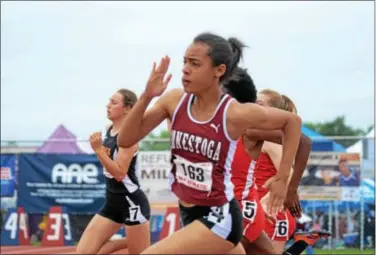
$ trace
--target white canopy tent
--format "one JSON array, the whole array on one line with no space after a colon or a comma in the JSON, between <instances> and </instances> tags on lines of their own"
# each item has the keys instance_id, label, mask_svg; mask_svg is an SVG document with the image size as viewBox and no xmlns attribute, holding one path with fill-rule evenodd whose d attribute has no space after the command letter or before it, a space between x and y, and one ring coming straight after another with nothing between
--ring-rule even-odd
<instances>
[{"instance_id":1,"label":"white canopy tent","mask_svg":"<svg viewBox=\"0 0 376 255\"><path fill-rule=\"evenodd\" d=\"M359 153L363 153L363 144L364 144L362 140L357 141L355 144L354 144L348 148L347 149L346 151L348 152L352 152L354 153L358 152ZM375 128L374 128L365 136L368 138L374 138Z\"/></svg>"}]
</instances>

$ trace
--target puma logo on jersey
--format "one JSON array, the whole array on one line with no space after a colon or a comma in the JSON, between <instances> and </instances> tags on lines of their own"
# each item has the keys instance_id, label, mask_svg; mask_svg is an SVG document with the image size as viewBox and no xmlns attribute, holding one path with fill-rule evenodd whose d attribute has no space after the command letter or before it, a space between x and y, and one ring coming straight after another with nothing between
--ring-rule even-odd
<instances>
[{"instance_id":1,"label":"puma logo on jersey","mask_svg":"<svg viewBox=\"0 0 376 255\"><path fill-rule=\"evenodd\" d=\"M212 122L210 125L210 127L212 127L216 132L217 133L218 133L218 129L220 126L220 124L216 125L215 126Z\"/></svg>"}]
</instances>

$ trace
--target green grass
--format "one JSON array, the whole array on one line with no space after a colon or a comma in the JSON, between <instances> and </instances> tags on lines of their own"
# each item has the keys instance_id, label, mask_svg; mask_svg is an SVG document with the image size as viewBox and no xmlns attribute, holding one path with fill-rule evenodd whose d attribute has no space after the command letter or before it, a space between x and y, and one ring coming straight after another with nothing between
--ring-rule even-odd
<instances>
[{"instance_id":1,"label":"green grass","mask_svg":"<svg viewBox=\"0 0 376 255\"><path fill-rule=\"evenodd\" d=\"M371 254L375 254L375 250L373 249L369 249L361 251L362 250L356 249L352 249L346 248L348 249L338 249L326 250L314 249L314 254L325 254L329 255L333 254L334 255L338 254L343 255L341 254L346 254L350 255L351 254L367 254L365 255Z\"/></svg>"}]
</instances>

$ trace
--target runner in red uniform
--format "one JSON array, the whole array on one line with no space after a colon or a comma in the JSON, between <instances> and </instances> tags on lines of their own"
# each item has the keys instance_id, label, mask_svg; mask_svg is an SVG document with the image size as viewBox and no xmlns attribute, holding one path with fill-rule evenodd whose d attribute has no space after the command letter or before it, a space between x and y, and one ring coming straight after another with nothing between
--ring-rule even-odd
<instances>
[{"instance_id":1,"label":"runner in red uniform","mask_svg":"<svg viewBox=\"0 0 376 255\"><path fill-rule=\"evenodd\" d=\"M237 145L232 166L232 181L235 187L235 196L241 206L243 219L243 236L242 243L248 254L260 253L269 254L276 254L270 239L264 232L265 218L263 210L258 197L257 188L254 181L254 172L257 160L261 151L264 139L267 140L275 141L276 137L273 131L265 131L261 132L264 137L260 136L260 130L256 136L254 130L248 130L246 135L239 139ZM223 83L223 90L242 103L255 102L257 92L252 79L245 69L236 68L232 77ZM298 167L301 167L294 171L294 176L300 179L308 158L310 149L310 139L302 135L296 155L301 157L296 158ZM293 206L289 206L294 210L299 218L300 215L300 206L295 207L293 202ZM282 139L280 134L276 142L281 143ZM298 205L300 201L295 201Z\"/></svg>"},{"instance_id":2,"label":"runner in red uniform","mask_svg":"<svg viewBox=\"0 0 376 255\"><path fill-rule=\"evenodd\" d=\"M257 190L255 187L254 172L257 162L250 157L247 152L243 143L243 139L241 137L238 141L232 166L232 181L234 185L235 196L239 203L242 210L243 222L243 236L247 238L250 244L259 238L263 231L265 218L263 209L259 200Z\"/></svg>"},{"instance_id":3,"label":"runner in red uniform","mask_svg":"<svg viewBox=\"0 0 376 255\"><path fill-rule=\"evenodd\" d=\"M266 221L264 229L268 236L273 242L277 248L277 252L283 250L285 244L290 238L295 231L296 221L287 208L283 211L278 213L276 221ZM258 189L258 194L261 200L268 193L268 189L262 187L267 180L275 175L277 172L269 155L264 152L263 151L260 155L257 167L255 173L256 178L256 182ZM268 146L268 142L267 144L264 148Z\"/></svg>"},{"instance_id":4,"label":"runner in red uniform","mask_svg":"<svg viewBox=\"0 0 376 255\"><path fill-rule=\"evenodd\" d=\"M260 237L263 231L265 218L263 209L259 201L254 179L254 172L258 155L257 150L261 152L262 141L251 141L243 136L238 139L233 161L231 168L232 168L232 176L231 180L234 185L234 190L235 196L241 207L243 220L243 237L247 239L247 243L241 241L247 250L248 243L252 243ZM252 79L245 69L236 68L232 77L223 83L223 90L241 103L254 103L256 100L257 92ZM272 249L266 249L272 254L274 250ZM271 246L271 243L267 243L266 246ZM248 152L246 148L250 149Z\"/></svg>"},{"instance_id":5,"label":"runner in red uniform","mask_svg":"<svg viewBox=\"0 0 376 255\"><path fill-rule=\"evenodd\" d=\"M269 142L264 142L255 172L256 182L258 189L259 199L267 201L268 197L268 189L264 187L264 183L278 173L277 168L280 162L281 157L281 153L280 145ZM296 221L287 208L283 211L279 212L275 220L266 220L264 229L268 236L273 241L273 245L276 250L277 254L281 254L287 241L288 241L295 231ZM287 96L281 95L277 92L270 90L264 90L259 93L257 101L260 105L269 106L292 112L296 114L296 108L294 104Z\"/></svg>"},{"instance_id":6,"label":"runner in red uniform","mask_svg":"<svg viewBox=\"0 0 376 255\"><path fill-rule=\"evenodd\" d=\"M220 85L223 81L230 77L241 56L243 44L234 38L227 40L214 34L204 33L196 37L188 48L184 56L183 79L184 91L177 89L172 90L163 95L171 76L165 77L170 61L168 57L163 58L157 68L154 66L143 94L127 116L119 133L118 142L120 146L129 147L143 138L166 118L171 120L171 156L172 170L170 175L171 189L179 199L181 217L184 227L170 236L154 244L142 253L147 254L206 254L245 253L239 242L242 236L242 221L240 208L234 197L230 171L237 140L250 128L265 130L282 130L284 137L284 155L277 177L269 182L270 200L267 210L274 216L283 204L287 190L288 175L299 143L301 120L298 116L277 109L261 107L255 104L241 104L222 92ZM162 95L153 107L146 112L147 107L153 98Z\"/></svg>"}]
</instances>

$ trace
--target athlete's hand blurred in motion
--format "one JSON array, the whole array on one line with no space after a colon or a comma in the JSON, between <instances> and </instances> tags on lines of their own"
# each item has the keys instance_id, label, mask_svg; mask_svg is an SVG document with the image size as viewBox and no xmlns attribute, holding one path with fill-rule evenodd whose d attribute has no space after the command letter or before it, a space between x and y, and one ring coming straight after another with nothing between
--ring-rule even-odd
<instances>
[{"instance_id":1,"label":"athlete's hand blurred in motion","mask_svg":"<svg viewBox=\"0 0 376 255\"><path fill-rule=\"evenodd\" d=\"M288 189L286 197L284 203L285 208L287 208L293 216L297 218L301 218L302 214L302 209L300 205L299 196L297 192L297 189Z\"/></svg>"},{"instance_id":2,"label":"athlete's hand blurred in motion","mask_svg":"<svg viewBox=\"0 0 376 255\"><path fill-rule=\"evenodd\" d=\"M276 220L276 217L273 218L268 212L268 207L269 197L270 193L268 192L267 194L260 199L260 203L262 207L265 214L266 220L270 222L271 223Z\"/></svg>"},{"instance_id":3,"label":"athlete's hand blurred in motion","mask_svg":"<svg viewBox=\"0 0 376 255\"><path fill-rule=\"evenodd\" d=\"M276 175L267 180L263 186L265 188L269 189L269 197L267 205L267 209L266 211L272 218L276 217L278 212L282 211L287 192L288 180L289 179L278 177L280 176Z\"/></svg>"},{"instance_id":4,"label":"athlete's hand blurred in motion","mask_svg":"<svg viewBox=\"0 0 376 255\"><path fill-rule=\"evenodd\" d=\"M276 216L272 216L268 211L268 207L270 192L267 193L267 194L260 199L260 203L262 207L266 217L266 221L267 220L272 223L272 222L277 220L277 218ZM284 208L282 208L278 211L280 211Z\"/></svg>"},{"instance_id":5,"label":"athlete's hand blurred in motion","mask_svg":"<svg viewBox=\"0 0 376 255\"><path fill-rule=\"evenodd\" d=\"M161 59L161 60L157 67L155 61L153 64L152 70L148 80L147 83L145 90L145 95L150 98L153 98L161 95L165 90L172 77L172 75L170 74L166 76L166 74L168 70L170 62L170 57L166 56Z\"/></svg>"},{"instance_id":6,"label":"athlete's hand blurred in motion","mask_svg":"<svg viewBox=\"0 0 376 255\"><path fill-rule=\"evenodd\" d=\"M102 139L102 133L100 132L94 132L90 137L89 142L90 140L90 144L93 150L97 153L103 148Z\"/></svg>"}]
</instances>

